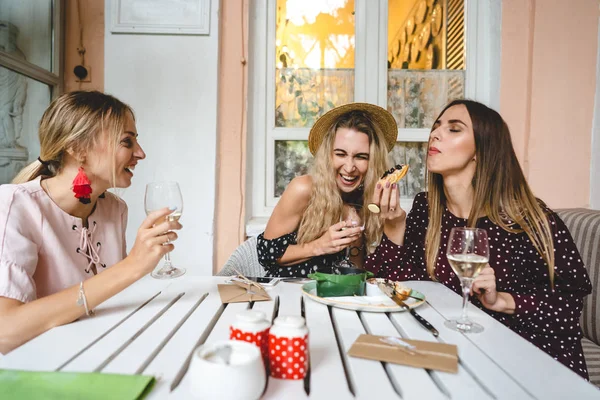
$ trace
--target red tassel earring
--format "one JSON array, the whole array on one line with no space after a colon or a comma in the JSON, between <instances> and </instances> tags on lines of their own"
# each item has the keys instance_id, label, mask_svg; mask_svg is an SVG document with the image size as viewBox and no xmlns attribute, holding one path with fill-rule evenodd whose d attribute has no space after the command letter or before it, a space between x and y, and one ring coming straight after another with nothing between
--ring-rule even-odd
<instances>
[{"instance_id":1,"label":"red tassel earring","mask_svg":"<svg viewBox=\"0 0 600 400\"><path fill-rule=\"evenodd\" d=\"M81 203L85 204L89 204L91 201L90 196L92 192L91 183L85 172L82 167L79 167L78 173L73 181L73 189L74 195Z\"/></svg>"}]
</instances>

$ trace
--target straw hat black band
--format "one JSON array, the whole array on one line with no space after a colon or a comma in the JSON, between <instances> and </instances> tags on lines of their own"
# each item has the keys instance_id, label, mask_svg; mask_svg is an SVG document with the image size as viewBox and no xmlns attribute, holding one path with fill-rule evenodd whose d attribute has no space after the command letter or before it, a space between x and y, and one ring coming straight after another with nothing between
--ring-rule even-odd
<instances>
[{"instance_id":1,"label":"straw hat black band","mask_svg":"<svg viewBox=\"0 0 600 400\"><path fill-rule=\"evenodd\" d=\"M391 151L396 142L398 133L397 123L391 113L379 106L367 103L350 103L332 109L318 119L311 129L308 140L309 148L310 152L315 155L323 140L328 131L336 120L342 115L352 111L361 111L367 113L374 125L377 125L382 132L385 140L388 151Z\"/></svg>"}]
</instances>

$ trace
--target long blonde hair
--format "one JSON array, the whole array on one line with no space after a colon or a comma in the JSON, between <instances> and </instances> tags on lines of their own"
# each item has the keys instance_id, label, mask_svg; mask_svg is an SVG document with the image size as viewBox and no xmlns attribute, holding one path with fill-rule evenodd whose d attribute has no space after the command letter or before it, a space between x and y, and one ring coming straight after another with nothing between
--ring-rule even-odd
<instances>
[{"instance_id":1,"label":"long blonde hair","mask_svg":"<svg viewBox=\"0 0 600 400\"><path fill-rule=\"evenodd\" d=\"M478 102L467 100L455 100L445 107L440 116L449 108L456 105L465 105L472 121L476 151L476 168L472 183L474 190L473 204L468 219L467 226L474 227L479 217L486 216L495 224L508 232L517 233L525 232L542 258L547 263L550 281L553 288L554 282L554 252L553 235L547 213L545 204L534 196L526 180L514 151L508 126L499 113ZM426 236L426 254L427 272L431 278L435 280L435 268L440 242L440 231L442 216L446 202L442 176L428 171L428 191L429 221Z\"/></svg>"},{"instance_id":2,"label":"long blonde hair","mask_svg":"<svg viewBox=\"0 0 600 400\"><path fill-rule=\"evenodd\" d=\"M333 149L336 133L339 128L353 129L368 135L370 145L368 167L363 184L366 195L362 196L363 206L361 212L365 227L364 233L367 253L372 253L380 241L382 234L382 222L376 215L366 211L368 201L375 188L378 180L387 169L388 161L386 143L381 129L370 120L368 113L360 111L351 111L341 116L332 124L316 154L310 173L312 180L312 191L311 198L302 218L298 231L298 244L307 243L318 238L331 226L339 222L341 218L344 203L336 183L337 173L334 169L332 162Z\"/></svg>"},{"instance_id":3,"label":"long blonde hair","mask_svg":"<svg viewBox=\"0 0 600 400\"><path fill-rule=\"evenodd\" d=\"M133 111L129 106L112 96L96 91L74 91L62 95L55 99L46 110L41 119L39 127L40 157L44 164L37 160L22 169L17 176L13 179L12 183L23 183L34 179L41 175L48 176L55 176L63 169L66 151L71 149L75 152L84 155L93 148L104 131L108 134L108 141L112 149L114 158L121 135L124 129L128 112L133 117ZM113 165L113 183L116 172Z\"/></svg>"}]
</instances>

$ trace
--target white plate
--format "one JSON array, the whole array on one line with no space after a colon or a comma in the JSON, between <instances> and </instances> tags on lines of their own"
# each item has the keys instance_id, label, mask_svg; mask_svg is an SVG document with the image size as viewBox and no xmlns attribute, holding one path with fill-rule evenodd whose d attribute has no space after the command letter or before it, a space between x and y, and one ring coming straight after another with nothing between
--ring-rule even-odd
<instances>
[{"instance_id":1,"label":"white plate","mask_svg":"<svg viewBox=\"0 0 600 400\"><path fill-rule=\"evenodd\" d=\"M391 299L384 295L378 296L353 296L331 297L319 297L316 293L316 282L309 282L302 286L303 295L317 302L339 308L358 311L379 312L395 312L404 311L404 309L396 304ZM412 288L410 295L421 299L408 298L405 302L411 308L417 307L425 302L425 296Z\"/></svg>"}]
</instances>

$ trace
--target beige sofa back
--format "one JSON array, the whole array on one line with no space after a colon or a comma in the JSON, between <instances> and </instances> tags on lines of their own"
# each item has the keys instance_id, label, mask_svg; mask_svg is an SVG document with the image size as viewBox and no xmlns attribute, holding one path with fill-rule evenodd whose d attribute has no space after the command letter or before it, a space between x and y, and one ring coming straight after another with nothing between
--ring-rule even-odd
<instances>
[{"instance_id":1,"label":"beige sofa back","mask_svg":"<svg viewBox=\"0 0 600 400\"><path fill-rule=\"evenodd\" d=\"M592 293L584 299L584 305L581 320L583 335L600 346L600 210L593 210L581 208L574 208L572 209L566 209L556 210L557 214L564 221L570 232L581 255L588 272L592 285Z\"/></svg>"}]
</instances>

